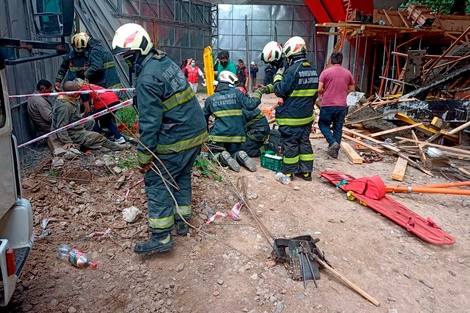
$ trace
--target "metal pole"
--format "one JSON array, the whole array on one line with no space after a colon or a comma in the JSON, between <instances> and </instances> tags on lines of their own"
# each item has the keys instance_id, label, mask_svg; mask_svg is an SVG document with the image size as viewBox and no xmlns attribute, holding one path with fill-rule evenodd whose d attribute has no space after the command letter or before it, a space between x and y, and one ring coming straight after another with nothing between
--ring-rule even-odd
<instances>
[{"instance_id":1,"label":"metal pole","mask_svg":"<svg viewBox=\"0 0 470 313\"><path fill-rule=\"evenodd\" d=\"M355 45L354 54L354 58L353 75L354 79L356 76L356 66L357 56L359 41L359 36L356 35Z\"/></svg>"},{"instance_id":2,"label":"metal pole","mask_svg":"<svg viewBox=\"0 0 470 313\"><path fill-rule=\"evenodd\" d=\"M312 45L314 50L313 53L315 68L316 69L318 70L317 50L317 41L316 32L316 28L315 24L316 24L315 18L313 18L313 45Z\"/></svg>"},{"instance_id":3,"label":"metal pole","mask_svg":"<svg viewBox=\"0 0 470 313\"><path fill-rule=\"evenodd\" d=\"M396 60L393 56L392 58L392 74L391 76L394 80L395 78L396 64ZM396 51L397 47L397 34L395 34L394 39L394 47L393 51ZM394 91L393 90L393 88L390 88L390 92ZM390 51L392 51L391 49Z\"/></svg>"},{"instance_id":4,"label":"metal pole","mask_svg":"<svg viewBox=\"0 0 470 313\"><path fill-rule=\"evenodd\" d=\"M363 59L362 65L361 76L360 89L362 92L363 86L364 77L365 65L367 57L368 41L368 37L366 37L365 43L365 47Z\"/></svg>"},{"instance_id":5,"label":"metal pole","mask_svg":"<svg viewBox=\"0 0 470 313\"><path fill-rule=\"evenodd\" d=\"M245 67L247 68L249 74L247 79L248 81L248 87L247 91L250 92L251 92L251 78L250 71L248 67L249 63L250 65L249 56L249 46L248 27L248 18L246 14L245 17L245 33L246 51L246 63Z\"/></svg>"}]
</instances>

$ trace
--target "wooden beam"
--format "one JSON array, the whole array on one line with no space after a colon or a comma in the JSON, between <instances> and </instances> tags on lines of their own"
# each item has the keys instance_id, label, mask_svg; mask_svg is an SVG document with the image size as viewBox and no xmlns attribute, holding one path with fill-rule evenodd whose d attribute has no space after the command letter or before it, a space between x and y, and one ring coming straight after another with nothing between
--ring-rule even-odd
<instances>
[{"instance_id":1,"label":"wooden beam","mask_svg":"<svg viewBox=\"0 0 470 313\"><path fill-rule=\"evenodd\" d=\"M364 142L353 137L349 136L345 134L343 134L342 137L349 140L353 141L369 149L378 153L384 153L384 151L380 149L365 143Z\"/></svg>"},{"instance_id":2,"label":"wooden beam","mask_svg":"<svg viewBox=\"0 0 470 313\"><path fill-rule=\"evenodd\" d=\"M418 143L416 144L419 150L421 160L424 166L427 167L426 165L427 163L427 159L423 150L423 146L420 144ZM413 130L411 130L413 138L418 141L418 137L417 136Z\"/></svg>"},{"instance_id":3,"label":"wooden beam","mask_svg":"<svg viewBox=\"0 0 470 313\"><path fill-rule=\"evenodd\" d=\"M392 180L403 181L405 174L408 162L406 159L400 157L398 158L391 176Z\"/></svg>"},{"instance_id":4,"label":"wooden beam","mask_svg":"<svg viewBox=\"0 0 470 313\"><path fill-rule=\"evenodd\" d=\"M382 135L395 132L412 128L421 126L423 124L421 123L415 123L417 124L408 125L391 129L375 133L369 135L372 137L382 136Z\"/></svg>"},{"instance_id":5,"label":"wooden beam","mask_svg":"<svg viewBox=\"0 0 470 313\"><path fill-rule=\"evenodd\" d=\"M344 151L349 159L353 164L362 164L363 161L361 156L346 142L345 141L341 141L341 147Z\"/></svg>"},{"instance_id":6,"label":"wooden beam","mask_svg":"<svg viewBox=\"0 0 470 313\"><path fill-rule=\"evenodd\" d=\"M452 147L445 146L437 144L435 144L427 142L413 140L408 138L400 137L397 136L396 138L400 140L408 141L409 142L418 143L422 144L423 147L428 146L437 147L443 150L447 150L450 151L455 152L462 155L463 156L470 156L470 151L465 150Z\"/></svg>"}]
</instances>

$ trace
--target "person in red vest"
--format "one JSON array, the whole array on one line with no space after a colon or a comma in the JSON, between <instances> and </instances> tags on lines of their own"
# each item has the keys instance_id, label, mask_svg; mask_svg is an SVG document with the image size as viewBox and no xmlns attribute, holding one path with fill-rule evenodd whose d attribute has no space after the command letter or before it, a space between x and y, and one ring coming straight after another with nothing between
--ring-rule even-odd
<instances>
[{"instance_id":1,"label":"person in red vest","mask_svg":"<svg viewBox=\"0 0 470 313\"><path fill-rule=\"evenodd\" d=\"M204 80L204 85L205 83L205 79L204 74L201 70L196 64L196 60L194 59L190 59L189 58L187 67L188 74L187 78L189 82L194 93L198 92L197 91L198 85L198 79L200 75Z\"/></svg>"},{"instance_id":2,"label":"person in red vest","mask_svg":"<svg viewBox=\"0 0 470 313\"><path fill-rule=\"evenodd\" d=\"M85 108L84 115L85 117L91 110L91 103L93 104L93 108L92 112L93 114L101 111L120 103L119 97L112 91L107 92L84 94L80 95L82 101ZM93 130L101 134L102 127L107 127L113 134L115 139L115 143L122 144L126 143L126 141L117 128L112 114L109 113L96 118L95 124ZM81 91L88 90L101 90L106 89L98 85L91 84L77 77L74 81L78 83Z\"/></svg>"}]
</instances>

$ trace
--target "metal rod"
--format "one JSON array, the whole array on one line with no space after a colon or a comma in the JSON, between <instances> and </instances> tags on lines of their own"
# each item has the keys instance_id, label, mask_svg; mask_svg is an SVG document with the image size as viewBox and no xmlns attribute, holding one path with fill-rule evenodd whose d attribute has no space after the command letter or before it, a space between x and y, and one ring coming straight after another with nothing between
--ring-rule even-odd
<instances>
[{"instance_id":1,"label":"metal rod","mask_svg":"<svg viewBox=\"0 0 470 313\"><path fill-rule=\"evenodd\" d=\"M362 92L363 88L364 76L365 69L365 65L367 58L368 41L368 37L366 37L365 40L365 47L363 59L362 65L361 76L360 89Z\"/></svg>"}]
</instances>

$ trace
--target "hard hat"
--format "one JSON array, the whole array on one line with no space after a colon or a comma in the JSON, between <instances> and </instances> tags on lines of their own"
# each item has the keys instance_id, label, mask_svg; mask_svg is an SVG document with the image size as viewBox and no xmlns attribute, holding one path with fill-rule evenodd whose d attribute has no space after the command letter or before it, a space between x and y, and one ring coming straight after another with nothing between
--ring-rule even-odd
<instances>
[{"instance_id":1,"label":"hard hat","mask_svg":"<svg viewBox=\"0 0 470 313\"><path fill-rule=\"evenodd\" d=\"M271 41L266 44L261 54L261 58L265 63L269 63L273 62L278 61L281 59L282 55L282 49L281 45L277 42L275 41Z\"/></svg>"},{"instance_id":2,"label":"hard hat","mask_svg":"<svg viewBox=\"0 0 470 313\"><path fill-rule=\"evenodd\" d=\"M116 30L112 43L113 54L122 54L128 51L140 51L141 55L146 55L150 52L153 47L150 37L145 29L141 26L137 24L133 23L129 23L123 25Z\"/></svg>"},{"instance_id":3,"label":"hard hat","mask_svg":"<svg viewBox=\"0 0 470 313\"><path fill-rule=\"evenodd\" d=\"M255 62L253 61L252 60L251 65L255 65Z\"/></svg>"},{"instance_id":4,"label":"hard hat","mask_svg":"<svg viewBox=\"0 0 470 313\"><path fill-rule=\"evenodd\" d=\"M238 79L237 75L229 71L222 71L219 76L218 79L219 82L224 82L234 85L238 83Z\"/></svg>"},{"instance_id":5,"label":"hard hat","mask_svg":"<svg viewBox=\"0 0 470 313\"><path fill-rule=\"evenodd\" d=\"M288 58L290 58L296 55L300 55L301 54L305 55L306 51L306 43L301 37L295 36L291 38L284 44L283 51L284 55Z\"/></svg>"},{"instance_id":6,"label":"hard hat","mask_svg":"<svg viewBox=\"0 0 470 313\"><path fill-rule=\"evenodd\" d=\"M84 49L86 48L88 44L89 38L88 34L84 32L80 32L71 37L71 41L74 47L78 49Z\"/></svg>"}]
</instances>

